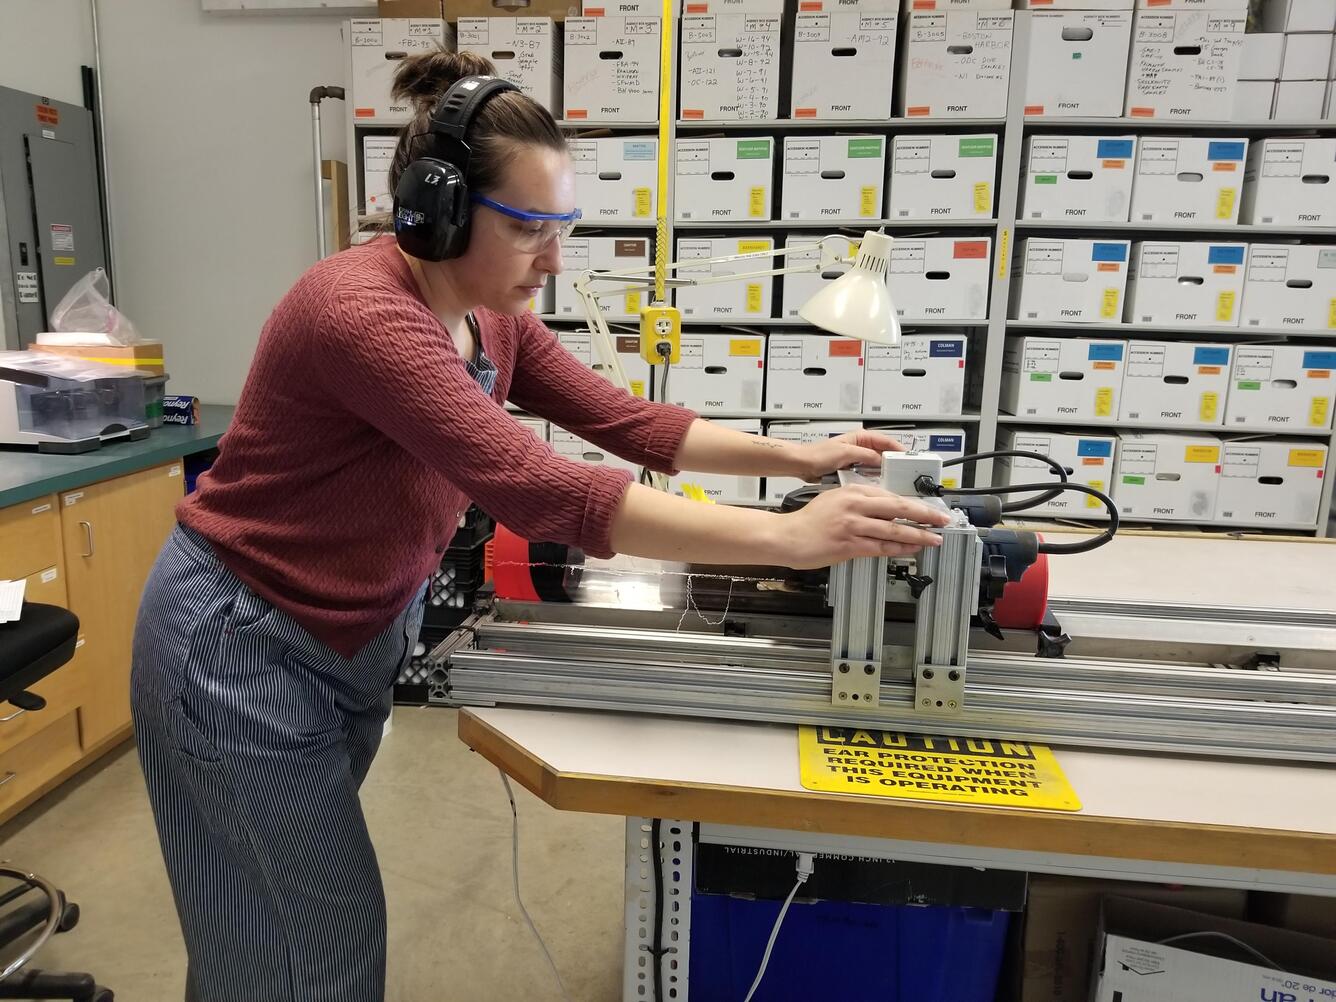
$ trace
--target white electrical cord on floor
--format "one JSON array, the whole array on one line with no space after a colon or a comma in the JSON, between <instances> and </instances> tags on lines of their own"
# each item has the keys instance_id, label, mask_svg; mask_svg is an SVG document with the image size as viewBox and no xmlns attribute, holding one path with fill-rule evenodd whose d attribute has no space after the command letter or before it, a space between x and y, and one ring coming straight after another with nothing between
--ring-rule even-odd
<instances>
[{"instance_id":1,"label":"white electrical cord on floor","mask_svg":"<svg viewBox=\"0 0 1336 1002\"><path fill-rule=\"evenodd\" d=\"M561 995L565 1002L572 1002L550 953L523 902L520 891L519 872L519 832L517 806L506 772L498 769L512 810L512 867L514 895L516 903L534 937L537 941L551 970Z\"/></svg>"},{"instance_id":2,"label":"white electrical cord on floor","mask_svg":"<svg viewBox=\"0 0 1336 1002\"><path fill-rule=\"evenodd\" d=\"M766 971L776 939L788 910L799 889L807 880L813 870L813 854L799 852L797 863L797 880L785 900L773 927L758 971L744 1002L750 1002L758 988Z\"/></svg>"}]
</instances>

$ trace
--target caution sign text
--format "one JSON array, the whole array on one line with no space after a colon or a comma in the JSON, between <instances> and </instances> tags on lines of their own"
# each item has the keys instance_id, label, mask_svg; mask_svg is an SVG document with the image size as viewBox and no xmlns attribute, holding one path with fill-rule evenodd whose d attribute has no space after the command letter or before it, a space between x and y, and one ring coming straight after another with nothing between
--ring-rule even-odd
<instances>
[{"instance_id":1,"label":"caution sign text","mask_svg":"<svg viewBox=\"0 0 1336 1002\"><path fill-rule=\"evenodd\" d=\"M1073 811L1082 807L1052 752L1045 747L1024 742L990 739L923 735L844 728L802 726L799 730L800 781L807 790L970 804Z\"/></svg>"}]
</instances>

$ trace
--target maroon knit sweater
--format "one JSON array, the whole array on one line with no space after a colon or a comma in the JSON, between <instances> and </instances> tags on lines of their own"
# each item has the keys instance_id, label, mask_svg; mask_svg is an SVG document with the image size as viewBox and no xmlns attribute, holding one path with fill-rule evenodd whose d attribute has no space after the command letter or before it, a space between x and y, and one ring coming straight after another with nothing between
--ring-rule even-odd
<instances>
[{"instance_id":1,"label":"maroon knit sweater","mask_svg":"<svg viewBox=\"0 0 1336 1002\"><path fill-rule=\"evenodd\" d=\"M395 619L436 565L470 499L507 526L531 538L574 544L596 556L610 556L611 521L631 479L629 473L564 459L508 415L501 403L507 399L637 464L668 472L694 414L682 408L644 402L615 387L574 359L537 318L476 311L484 351L499 371L490 399L470 376L450 336L420 297L414 278L392 239L380 239L326 259L309 270L280 302L266 324L231 425L220 444L220 457L177 509L178 520L208 538L223 563L255 592L292 616L318 640L350 657Z\"/></svg>"}]
</instances>

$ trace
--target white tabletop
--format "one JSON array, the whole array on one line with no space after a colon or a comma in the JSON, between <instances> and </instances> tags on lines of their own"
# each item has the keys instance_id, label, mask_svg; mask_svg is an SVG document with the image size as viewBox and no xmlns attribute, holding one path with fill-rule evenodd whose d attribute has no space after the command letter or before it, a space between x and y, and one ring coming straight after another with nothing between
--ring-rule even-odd
<instances>
[{"instance_id":1,"label":"white tabletop","mask_svg":"<svg viewBox=\"0 0 1336 1002\"><path fill-rule=\"evenodd\" d=\"M614 775L629 780L800 792L796 726L566 710L494 708L469 711L517 742L559 774ZM1088 815L1131 820L1310 832L1336 837L1336 768L1106 752L1061 748L1055 754ZM884 801L882 797L855 797L859 800Z\"/></svg>"},{"instance_id":2,"label":"white tabletop","mask_svg":"<svg viewBox=\"0 0 1336 1002\"><path fill-rule=\"evenodd\" d=\"M1084 806L1079 812L1044 812L807 792L799 784L796 728L791 726L560 710L473 708L461 714L461 735L468 743L558 808L806 831L897 841L903 857L1019 868L1336 894L1336 768L1058 749L1057 757Z\"/></svg>"},{"instance_id":3,"label":"white tabletop","mask_svg":"<svg viewBox=\"0 0 1336 1002\"><path fill-rule=\"evenodd\" d=\"M1107 545L1083 554L1054 556L1049 559L1050 595L1061 597L1329 611L1336 611L1336 540L1281 540L1258 537L1198 536L1158 534L1118 535ZM1080 537L1064 534L1049 534L1049 538L1061 542Z\"/></svg>"}]
</instances>

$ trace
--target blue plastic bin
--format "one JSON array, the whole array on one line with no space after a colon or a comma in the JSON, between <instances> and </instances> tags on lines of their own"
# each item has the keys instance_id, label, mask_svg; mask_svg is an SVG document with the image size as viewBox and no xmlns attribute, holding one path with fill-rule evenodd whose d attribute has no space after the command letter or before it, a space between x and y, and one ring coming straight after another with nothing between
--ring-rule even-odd
<instances>
[{"instance_id":1,"label":"blue plastic bin","mask_svg":"<svg viewBox=\"0 0 1336 1002\"><path fill-rule=\"evenodd\" d=\"M753 1002L807 1002L814 999L837 999L841 1002L994 1002L1010 917L1008 912L954 907L892 906L830 901L793 903L777 938L767 971ZM741 1002L754 978L781 902L696 893L692 899L688 993L692 1002Z\"/></svg>"}]
</instances>

